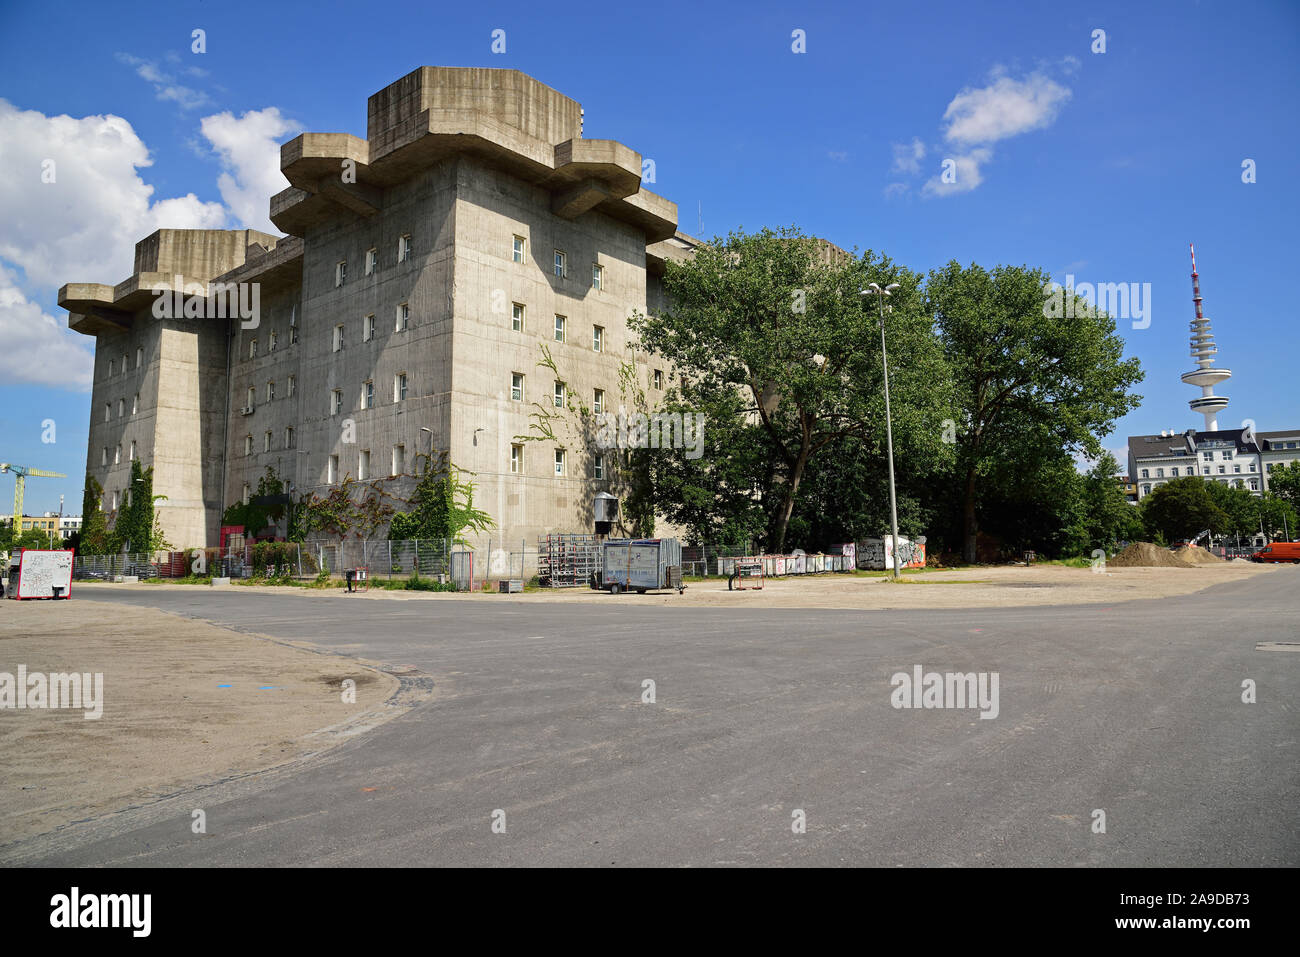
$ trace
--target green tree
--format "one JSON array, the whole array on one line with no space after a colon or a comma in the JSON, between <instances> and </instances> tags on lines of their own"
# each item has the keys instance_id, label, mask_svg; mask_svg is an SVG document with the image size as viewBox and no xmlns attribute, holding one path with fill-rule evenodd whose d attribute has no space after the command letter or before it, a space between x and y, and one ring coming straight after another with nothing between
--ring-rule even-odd
<instances>
[{"instance_id":1,"label":"green tree","mask_svg":"<svg viewBox=\"0 0 1300 957\"><path fill-rule=\"evenodd\" d=\"M697 458L650 449L629 451L625 460L632 508L625 499L623 514L634 511L639 499L649 503L639 514L659 512L670 522L685 529L689 542L745 551L751 542L762 537L768 522L762 491L769 487L774 458L766 431L753 427L746 417L747 405L740 391L731 389L710 393L700 387L687 385L666 400L663 411L705 415L702 452Z\"/></svg>"},{"instance_id":2,"label":"green tree","mask_svg":"<svg viewBox=\"0 0 1300 957\"><path fill-rule=\"evenodd\" d=\"M1283 537L1293 540L1300 534L1297 530L1297 509L1287 500L1270 491L1264 493L1259 501L1259 523L1249 531L1255 532L1261 530L1271 539Z\"/></svg>"},{"instance_id":3,"label":"green tree","mask_svg":"<svg viewBox=\"0 0 1300 957\"><path fill-rule=\"evenodd\" d=\"M1081 450L1093 458L1101 453L1099 438L1112 431L1116 419L1137 406L1141 397L1127 391L1143 378L1137 358L1123 359L1123 345L1112 319L1091 309L1074 308L1071 315L1052 315L1044 292L1049 276L1042 270L1001 265L991 270L952 262L930 275L926 291L928 308L937 326L955 381L960 414L957 424L958 498L962 504L961 533L964 560L976 561L980 484L996 472L1018 469L1017 457L1033 453L1034 442L1070 453Z\"/></svg>"},{"instance_id":4,"label":"green tree","mask_svg":"<svg viewBox=\"0 0 1300 957\"><path fill-rule=\"evenodd\" d=\"M99 506L104 491L99 483L92 475L87 474L83 495L82 522L79 543L79 552L88 555L101 555L110 553L114 550L105 515Z\"/></svg>"},{"instance_id":5,"label":"green tree","mask_svg":"<svg viewBox=\"0 0 1300 957\"><path fill-rule=\"evenodd\" d=\"M1300 460L1286 464L1276 465L1272 472L1268 473L1267 479L1269 491L1279 499L1290 505L1292 509L1300 511Z\"/></svg>"},{"instance_id":6,"label":"green tree","mask_svg":"<svg viewBox=\"0 0 1300 957\"><path fill-rule=\"evenodd\" d=\"M1235 536L1246 536L1257 530L1260 523L1260 498L1243 488L1230 487L1227 483L1211 481L1205 484L1211 499L1227 518L1222 530L1216 530L1216 534L1231 534Z\"/></svg>"},{"instance_id":7,"label":"green tree","mask_svg":"<svg viewBox=\"0 0 1300 957\"><path fill-rule=\"evenodd\" d=\"M1076 554L1089 554L1096 549L1109 549L1120 541L1134 541L1142 537L1143 527L1137 508L1126 500L1122 487L1115 478L1120 467L1111 453L1105 452L1082 478L1080 491L1083 518L1081 522L1082 546Z\"/></svg>"},{"instance_id":8,"label":"green tree","mask_svg":"<svg viewBox=\"0 0 1300 957\"><path fill-rule=\"evenodd\" d=\"M1214 534L1221 534L1228 529L1230 518L1215 502L1213 495L1201 477L1194 476L1171 480L1156 487L1141 503L1141 514L1147 533L1165 541L1188 540L1207 528Z\"/></svg>"},{"instance_id":9,"label":"green tree","mask_svg":"<svg viewBox=\"0 0 1300 957\"><path fill-rule=\"evenodd\" d=\"M756 489L728 489L727 495L759 496L768 517L769 547L782 552L806 470L831 446L851 437L881 441L884 430L883 390L876 303L863 301L860 291L871 282L900 284L887 325L896 429L927 445L930 457L943 458L940 423L948 376L922 306L919 276L868 250L859 257L841 255L793 227L748 234L739 231L700 247L692 261L667 263L664 284L666 305L658 316L635 315L628 321L644 348L669 361L705 407L727 406L726 392L738 392L744 402L742 414L753 418L763 433L770 465ZM691 486L703 492L709 480L697 469ZM667 504L669 496L656 494L658 504ZM746 454L760 446L746 443Z\"/></svg>"}]
</instances>

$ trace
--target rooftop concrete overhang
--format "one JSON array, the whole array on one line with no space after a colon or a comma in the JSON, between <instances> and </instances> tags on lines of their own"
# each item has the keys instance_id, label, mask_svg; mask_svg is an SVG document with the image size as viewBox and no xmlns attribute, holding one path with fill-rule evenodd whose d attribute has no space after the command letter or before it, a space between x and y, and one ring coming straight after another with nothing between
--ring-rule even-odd
<instances>
[{"instance_id":1,"label":"rooftop concrete overhang","mask_svg":"<svg viewBox=\"0 0 1300 957\"><path fill-rule=\"evenodd\" d=\"M673 236L647 246L646 254L647 262L647 271L654 275L662 276L666 270L667 260L686 261L693 258L697 247L703 244L701 240L677 230Z\"/></svg>"},{"instance_id":2,"label":"rooftop concrete overhang","mask_svg":"<svg viewBox=\"0 0 1300 957\"><path fill-rule=\"evenodd\" d=\"M121 312L114 308L113 287L96 283L69 283L60 288L58 295L58 305L69 311L68 326L70 330L92 336L107 332L119 332L131 328L132 316Z\"/></svg>"},{"instance_id":3,"label":"rooftop concrete overhang","mask_svg":"<svg viewBox=\"0 0 1300 957\"><path fill-rule=\"evenodd\" d=\"M458 154L470 155L550 191L555 215L571 219L594 209L644 229L649 243L669 238L676 232L676 205L641 188L641 155L616 141L572 139L553 146L478 110L439 110L425 109L382 133L371 143L346 134L303 134L281 147L281 164L292 186L271 198L271 220L279 229L299 237L310 227L324 224L336 216L340 207L362 216L373 215L382 205L382 189L410 179L421 171ZM355 163L356 183L343 183L342 173L346 159Z\"/></svg>"},{"instance_id":4,"label":"rooftop concrete overhang","mask_svg":"<svg viewBox=\"0 0 1300 957\"><path fill-rule=\"evenodd\" d=\"M364 140L349 134L333 133L304 133L281 147L281 169L291 185L311 194L318 194L364 218L378 213L382 204L382 188L372 182L369 167L369 144Z\"/></svg>"},{"instance_id":5,"label":"rooftop concrete overhang","mask_svg":"<svg viewBox=\"0 0 1300 957\"><path fill-rule=\"evenodd\" d=\"M134 275L113 287L95 283L69 283L60 288L58 295L58 305L69 312L69 330L92 336L107 332L118 332L131 329L136 311L151 307L158 290L172 290L176 276L155 272L147 272ZM181 276L181 286L195 283L206 288L205 284Z\"/></svg>"},{"instance_id":6,"label":"rooftop concrete overhang","mask_svg":"<svg viewBox=\"0 0 1300 957\"><path fill-rule=\"evenodd\" d=\"M113 287L97 283L68 283L58 291L58 305L69 312L68 325L70 330L91 336L130 330L138 313L152 308L159 292L189 291L194 295L196 286L206 298L213 283L258 282L264 292L272 292L301 283L302 241L291 238L281 242L271 251L214 279L209 283L193 277L179 276L160 272L139 272Z\"/></svg>"},{"instance_id":7,"label":"rooftop concrete overhang","mask_svg":"<svg viewBox=\"0 0 1300 957\"><path fill-rule=\"evenodd\" d=\"M262 293L275 293L291 287L301 286L303 255L303 241L296 237L289 237L279 242L273 249L214 279L214 283L256 282L260 285Z\"/></svg>"}]
</instances>

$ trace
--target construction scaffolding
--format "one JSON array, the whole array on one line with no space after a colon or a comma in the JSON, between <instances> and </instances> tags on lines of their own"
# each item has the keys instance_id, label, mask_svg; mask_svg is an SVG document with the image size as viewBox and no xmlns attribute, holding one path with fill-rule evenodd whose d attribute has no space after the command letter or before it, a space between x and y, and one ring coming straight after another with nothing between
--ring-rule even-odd
<instances>
[{"instance_id":1,"label":"construction scaffolding","mask_svg":"<svg viewBox=\"0 0 1300 957\"><path fill-rule=\"evenodd\" d=\"M539 583L544 587L578 587L589 586L601 570L601 542L599 536L586 534L551 534L538 537L538 555Z\"/></svg>"}]
</instances>

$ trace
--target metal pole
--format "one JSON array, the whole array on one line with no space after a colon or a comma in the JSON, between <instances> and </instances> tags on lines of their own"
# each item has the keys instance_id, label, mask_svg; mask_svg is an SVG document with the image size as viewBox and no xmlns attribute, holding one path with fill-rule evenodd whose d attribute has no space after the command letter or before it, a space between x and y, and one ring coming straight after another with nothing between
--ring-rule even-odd
<instances>
[{"instance_id":1,"label":"metal pole","mask_svg":"<svg viewBox=\"0 0 1300 957\"><path fill-rule=\"evenodd\" d=\"M894 462L892 444L892 425L886 349L883 301L883 293L877 293L878 300L881 336L887 428L888 473L889 483L893 553L893 576L896 580L900 575L900 549L896 505Z\"/></svg>"}]
</instances>

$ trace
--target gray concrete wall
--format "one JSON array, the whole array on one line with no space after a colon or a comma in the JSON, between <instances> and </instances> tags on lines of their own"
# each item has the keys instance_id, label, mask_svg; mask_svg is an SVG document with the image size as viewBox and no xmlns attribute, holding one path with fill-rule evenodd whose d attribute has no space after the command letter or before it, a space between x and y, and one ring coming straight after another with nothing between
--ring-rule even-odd
<instances>
[{"instance_id":1,"label":"gray concrete wall","mask_svg":"<svg viewBox=\"0 0 1300 957\"><path fill-rule=\"evenodd\" d=\"M457 202L456 285L451 449L454 463L476 474L477 504L492 514L498 526L494 536L510 541L529 540L550 531L591 531L590 499L598 491L620 492L613 460L607 454L604 479L595 479L594 389L603 389L606 407L616 410L620 399L620 364L631 359L626 319L633 309L645 311L645 236L639 229L594 211L569 221L551 214L549 193L484 164L463 160L459 166ZM511 400L511 373L525 374L525 400ZM510 473L511 445L523 446L524 474ZM567 383L566 408L553 407L556 378ZM558 248L567 255L567 276L554 276L554 253ZM513 236L525 237L525 262L513 263ZM514 332L512 306L525 306L524 332ZM555 475L554 455L558 447L565 450L565 476ZM592 288L592 264L603 266L603 290ZM555 315L565 316L565 342L555 341ZM540 436L541 415L555 437L532 441L525 437ZM603 326L602 351L593 349L593 326ZM547 351L556 369L544 365Z\"/></svg>"}]
</instances>

